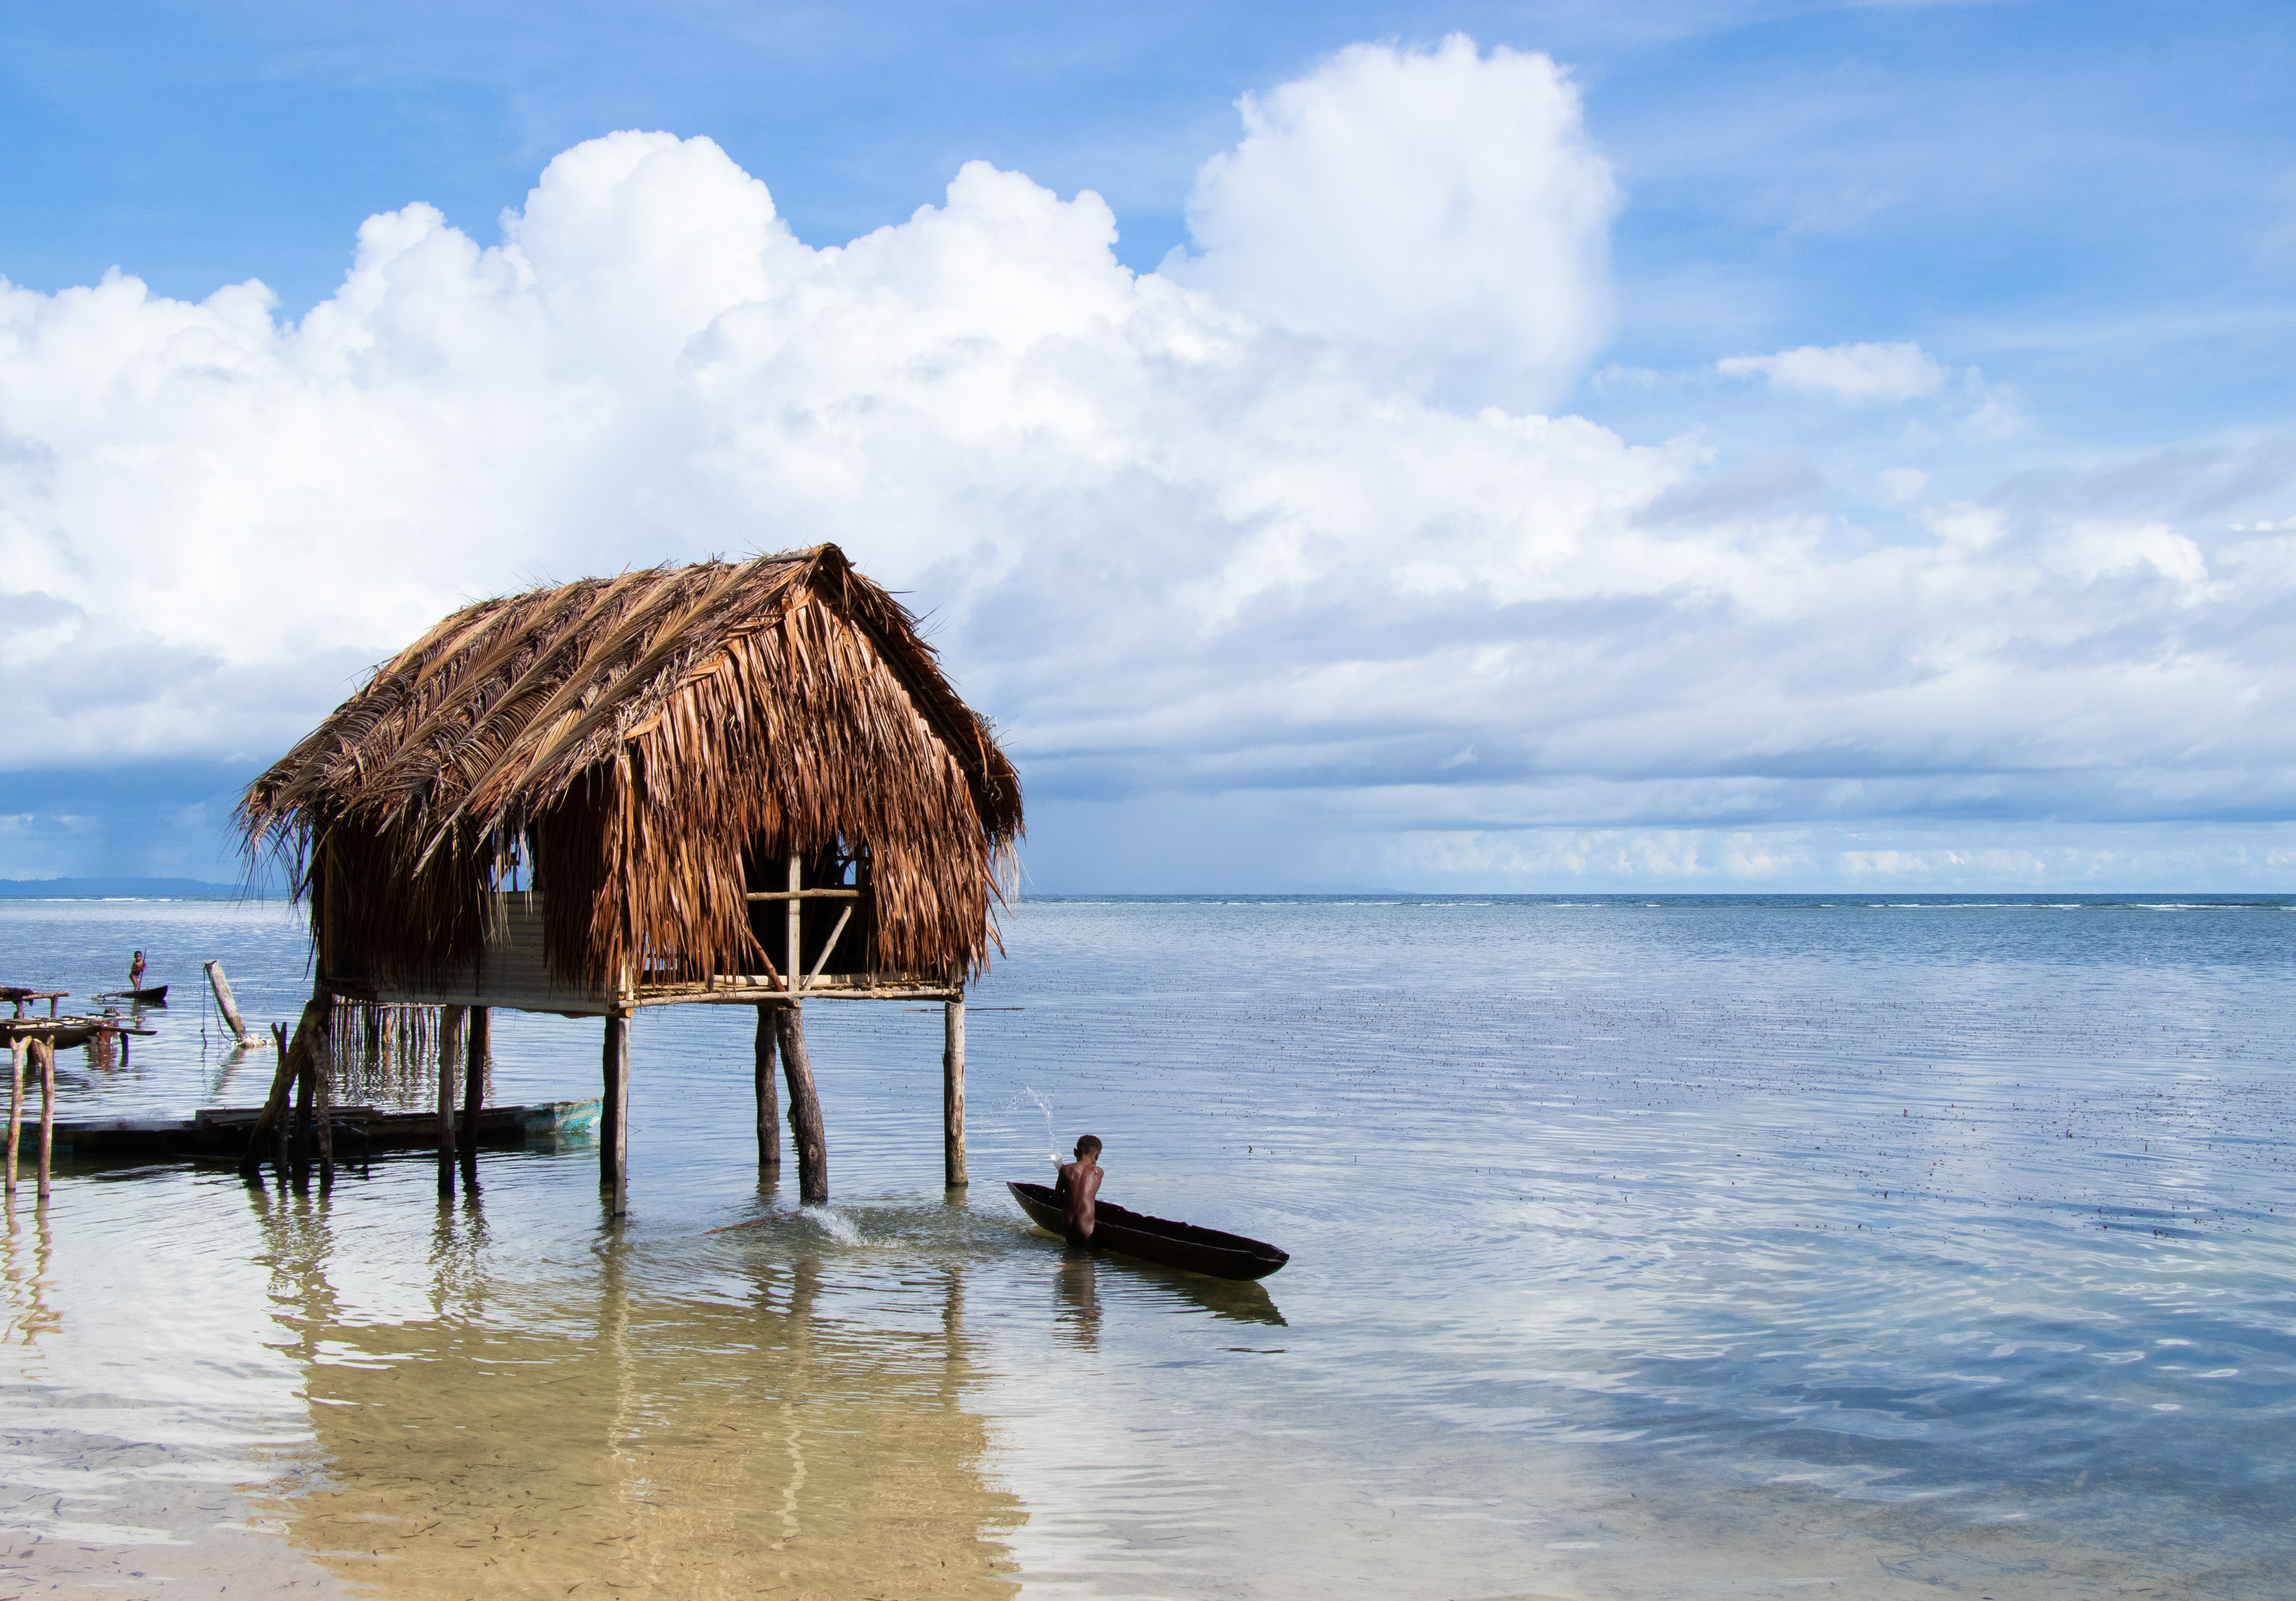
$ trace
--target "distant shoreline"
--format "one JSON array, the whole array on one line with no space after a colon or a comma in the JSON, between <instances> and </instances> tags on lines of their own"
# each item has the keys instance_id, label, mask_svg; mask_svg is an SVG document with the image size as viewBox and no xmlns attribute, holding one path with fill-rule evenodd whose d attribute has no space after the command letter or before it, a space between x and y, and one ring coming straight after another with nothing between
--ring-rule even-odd
<instances>
[{"instance_id":1,"label":"distant shoreline","mask_svg":"<svg viewBox=\"0 0 2296 1601\"><path fill-rule=\"evenodd\" d=\"M1920 890L1858 888L1820 890L1713 890L1415 891L1393 889L1300 892L1040 892L1016 896L1021 903L1369 903L1508 904L1661 908L1719 903L1812 910L2001 908L2104 910L2121 906L2163 910L2240 906L2287 910L2296 893L2270 890L2226 891L2158 890L2119 891L2006 890ZM0 901L98 900L284 901L282 888L173 878L88 877L45 879L0 879Z\"/></svg>"},{"instance_id":2,"label":"distant shoreline","mask_svg":"<svg viewBox=\"0 0 2296 1601\"><path fill-rule=\"evenodd\" d=\"M37 879L0 879L0 899L241 899L249 893L243 885L176 878L95 877Z\"/></svg>"}]
</instances>

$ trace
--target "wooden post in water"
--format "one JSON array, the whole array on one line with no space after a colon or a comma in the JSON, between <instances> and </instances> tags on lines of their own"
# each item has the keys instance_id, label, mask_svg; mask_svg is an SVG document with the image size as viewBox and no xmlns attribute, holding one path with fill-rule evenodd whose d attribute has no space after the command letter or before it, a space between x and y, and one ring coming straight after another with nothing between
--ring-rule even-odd
<instances>
[{"instance_id":1,"label":"wooden post in water","mask_svg":"<svg viewBox=\"0 0 2296 1601\"><path fill-rule=\"evenodd\" d=\"M627 1213L627 1168L628 1089L628 1018L617 1015L606 1018L603 1062L603 1090L601 1123L601 1188L607 1200L609 1215L619 1219Z\"/></svg>"},{"instance_id":2,"label":"wooden post in water","mask_svg":"<svg viewBox=\"0 0 2296 1601\"><path fill-rule=\"evenodd\" d=\"M771 1014L778 1009L767 1005L758 1005L754 1042L754 1066L758 1156L761 1174L777 1174L781 1163L778 1090L775 1077L776 1050L776 1026Z\"/></svg>"},{"instance_id":3,"label":"wooden post in water","mask_svg":"<svg viewBox=\"0 0 2296 1601\"><path fill-rule=\"evenodd\" d=\"M299 1077L297 1055L283 1024L274 1024L272 1029L278 1060L272 1099L276 1106L266 1105L266 1115L271 1119L275 1176L283 1185L291 1171L294 1091Z\"/></svg>"},{"instance_id":4,"label":"wooden post in water","mask_svg":"<svg viewBox=\"0 0 2296 1601\"><path fill-rule=\"evenodd\" d=\"M35 1042L35 1050L40 1074L41 1100L41 1119L36 1195L43 1200L49 1196L52 1163L55 1047L52 1039L42 1039Z\"/></svg>"},{"instance_id":5,"label":"wooden post in water","mask_svg":"<svg viewBox=\"0 0 2296 1601\"><path fill-rule=\"evenodd\" d=\"M20 1121L23 1099L26 1045L21 1036L12 1038L10 1046L12 1077L4 1191L12 1195L18 1186Z\"/></svg>"},{"instance_id":6,"label":"wooden post in water","mask_svg":"<svg viewBox=\"0 0 2296 1601\"><path fill-rule=\"evenodd\" d=\"M317 1049L317 1037L323 1032L332 1006L332 997L321 990L307 1003L291 1043L284 1036L283 1027L275 1027L275 1039L279 1046L279 1058L266 1102L252 1130L241 1162L241 1172L249 1173L260 1164L266 1131L275 1134L275 1158L283 1177L286 1170L285 1137L289 1095L294 1082L299 1051Z\"/></svg>"},{"instance_id":7,"label":"wooden post in water","mask_svg":"<svg viewBox=\"0 0 2296 1601\"><path fill-rule=\"evenodd\" d=\"M965 1144L965 1005L961 997L945 1004L945 1045L943 1065L943 1095L945 1163L945 1186L951 1188L968 1187Z\"/></svg>"},{"instance_id":8,"label":"wooden post in water","mask_svg":"<svg viewBox=\"0 0 2296 1601\"><path fill-rule=\"evenodd\" d=\"M472 1008L468 1017L466 1064L460 1139L461 1149L474 1159L477 1149L479 1117L483 1103L487 1068L490 1050L490 1008Z\"/></svg>"},{"instance_id":9,"label":"wooden post in water","mask_svg":"<svg viewBox=\"0 0 2296 1601\"><path fill-rule=\"evenodd\" d=\"M324 1048L327 1041L316 1041L311 1052L316 1091L316 1133L321 1172L321 1185L323 1192L332 1185L334 1172L332 1125L332 1107L333 1090L333 1050Z\"/></svg>"},{"instance_id":10,"label":"wooden post in water","mask_svg":"<svg viewBox=\"0 0 2296 1601\"><path fill-rule=\"evenodd\" d=\"M448 1006L442 1008L439 1034L437 1106L439 1170L438 1185L440 1195L452 1195L454 1188L454 1164L456 1147L455 1117L459 1069L463 1068L464 1007Z\"/></svg>"},{"instance_id":11,"label":"wooden post in water","mask_svg":"<svg viewBox=\"0 0 2296 1601\"><path fill-rule=\"evenodd\" d=\"M316 1145L316 1051L307 1049L298 1053L296 1107L291 1135L291 1155L299 1177L313 1157Z\"/></svg>"},{"instance_id":12,"label":"wooden post in water","mask_svg":"<svg viewBox=\"0 0 2296 1601\"><path fill-rule=\"evenodd\" d=\"M206 962L205 970L223 1019L232 1029L236 1039L243 1046L258 1042L236 1008L232 991L220 960Z\"/></svg>"},{"instance_id":13,"label":"wooden post in water","mask_svg":"<svg viewBox=\"0 0 2296 1601\"><path fill-rule=\"evenodd\" d=\"M800 1202L807 1205L824 1204L828 1198L825 1140L822 1114L804 1041L801 1004L794 1001L775 1009L778 1039L790 1094L789 1117L799 1163Z\"/></svg>"}]
</instances>

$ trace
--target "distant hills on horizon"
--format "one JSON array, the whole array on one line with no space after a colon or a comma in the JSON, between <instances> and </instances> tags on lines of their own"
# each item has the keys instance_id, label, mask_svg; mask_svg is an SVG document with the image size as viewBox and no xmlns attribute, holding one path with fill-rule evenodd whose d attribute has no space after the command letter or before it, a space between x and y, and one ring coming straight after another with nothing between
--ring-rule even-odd
<instances>
[{"instance_id":1,"label":"distant hills on horizon","mask_svg":"<svg viewBox=\"0 0 2296 1601\"><path fill-rule=\"evenodd\" d=\"M239 883L221 883L182 878L93 877L24 879L0 879L0 898L155 898L238 899L249 892Z\"/></svg>"}]
</instances>

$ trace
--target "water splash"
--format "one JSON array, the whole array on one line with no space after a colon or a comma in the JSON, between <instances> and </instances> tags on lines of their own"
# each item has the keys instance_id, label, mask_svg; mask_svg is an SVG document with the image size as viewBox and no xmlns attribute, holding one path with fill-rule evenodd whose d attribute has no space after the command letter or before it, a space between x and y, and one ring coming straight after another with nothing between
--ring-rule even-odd
<instances>
[{"instance_id":1,"label":"water splash","mask_svg":"<svg viewBox=\"0 0 2296 1601\"><path fill-rule=\"evenodd\" d=\"M798 1214L817 1227L837 1243L847 1246L860 1247L866 1243L857 1226L849 1218L825 1206L808 1206Z\"/></svg>"},{"instance_id":2,"label":"water splash","mask_svg":"<svg viewBox=\"0 0 2296 1601\"><path fill-rule=\"evenodd\" d=\"M1021 1091L1043 1112L1046 1119L1049 1159L1057 1169L1062 1160L1054 1127L1053 1108L1047 1101L1030 1088L1023 1084Z\"/></svg>"}]
</instances>

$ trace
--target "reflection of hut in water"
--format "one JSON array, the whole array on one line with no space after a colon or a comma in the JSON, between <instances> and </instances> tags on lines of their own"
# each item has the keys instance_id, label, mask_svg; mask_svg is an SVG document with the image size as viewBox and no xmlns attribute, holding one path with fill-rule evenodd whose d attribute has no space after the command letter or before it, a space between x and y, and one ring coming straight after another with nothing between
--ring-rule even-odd
<instances>
[{"instance_id":1,"label":"reflection of hut in water","mask_svg":"<svg viewBox=\"0 0 2296 1601\"><path fill-rule=\"evenodd\" d=\"M341 1577L396 1597L618 1594L1009 1598L1017 1591L1004 1536L1023 1519L1017 1501L986 1481L987 1425L964 1404L972 1378L961 1266L951 1266L915 1302L939 1314L937 1329L908 1315L874 1327L848 1304L823 1316L821 1261L749 1259L733 1271L748 1293L685 1296L649 1292L626 1279L617 1248L593 1280L530 1283L492 1280L476 1204L442 1221L434 1246L431 1317L380 1319L345 1309L329 1279L324 1215L255 1192L297 1317L294 1344L323 1474L277 1505L289 1540ZM508 1301L517 1316L488 1315Z\"/></svg>"},{"instance_id":2,"label":"reflection of hut in water","mask_svg":"<svg viewBox=\"0 0 2296 1601\"><path fill-rule=\"evenodd\" d=\"M488 1008L605 1018L603 1179L622 1210L628 1018L641 1007L707 1003L756 1006L760 1161L779 1163L773 1058L786 1070L805 1198L826 1197L824 1148L802 1033L801 1002L813 998L937 1000L947 1008L944 1074L947 1181L963 1184L963 985L987 961L1000 874L1022 825L1018 778L985 723L959 699L902 606L826 544L803 552L628 573L480 603L450 616L402 653L249 788L239 813L250 847L285 851L310 903L320 980L307 1026L324 1035L331 1001L444 1009L446 1051L467 1051L465 1124L474 1115ZM442 1154L452 1111L444 1072L439 1090Z\"/></svg>"}]
</instances>

